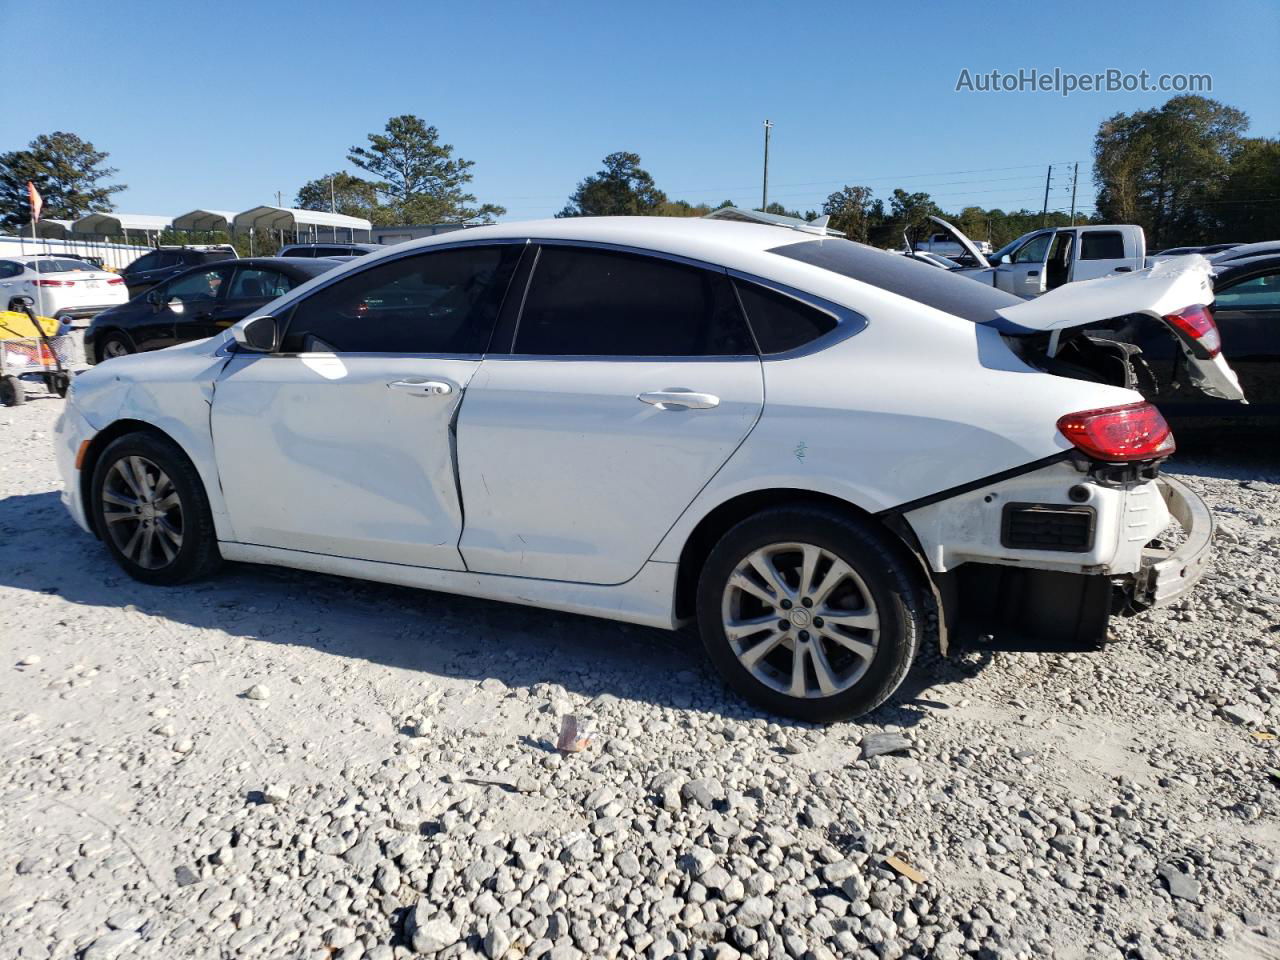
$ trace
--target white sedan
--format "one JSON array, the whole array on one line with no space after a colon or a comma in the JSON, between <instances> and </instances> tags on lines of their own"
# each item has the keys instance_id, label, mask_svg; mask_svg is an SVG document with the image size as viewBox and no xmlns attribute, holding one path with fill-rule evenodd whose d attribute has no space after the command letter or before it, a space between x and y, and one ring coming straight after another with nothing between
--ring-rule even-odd
<instances>
[{"instance_id":1,"label":"white sedan","mask_svg":"<svg viewBox=\"0 0 1280 960\"><path fill-rule=\"evenodd\" d=\"M0 258L0 309L13 309L13 301L20 297L30 297L40 315L65 319L90 317L110 307L127 302L129 298L124 279L93 264L70 256L52 255L28 256L10 256Z\"/></svg>"},{"instance_id":2,"label":"white sedan","mask_svg":"<svg viewBox=\"0 0 1280 960\"><path fill-rule=\"evenodd\" d=\"M671 629L695 620L710 658L729 684L765 708L814 721L854 716L878 706L896 690L922 641L1076 650L1101 646L1111 611L1137 612L1189 590L1207 563L1213 521L1201 501L1158 471L1175 444L1161 415L1125 383L1130 355L1078 329L1098 318L1141 312L1166 319L1206 389L1239 398L1234 376L1216 352L1205 261L1193 256L1145 274L1076 285L1029 302L911 260L817 232L748 223L666 218L601 218L501 224L394 246L313 279L216 338L105 363L77 378L56 435L67 508L131 576L171 585L210 573L221 559L272 564L558 609ZM1173 516L1187 532L1176 552L1154 544Z\"/></svg>"}]
</instances>

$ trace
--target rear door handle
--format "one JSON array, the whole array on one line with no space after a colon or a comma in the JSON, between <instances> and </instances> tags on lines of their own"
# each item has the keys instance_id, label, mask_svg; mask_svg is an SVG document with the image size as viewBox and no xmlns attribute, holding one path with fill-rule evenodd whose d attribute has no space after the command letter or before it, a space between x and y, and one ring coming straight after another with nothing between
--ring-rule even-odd
<instances>
[{"instance_id":1,"label":"rear door handle","mask_svg":"<svg viewBox=\"0 0 1280 960\"><path fill-rule=\"evenodd\" d=\"M654 391L638 394L637 399L645 403L657 406L661 409L709 409L718 406L720 402L719 397L711 394L679 389Z\"/></svg>"},{"instance_id":2,"label":"rear door handle","mask_svg":"<svg viewBox=\"0 0 1280 960\"><path fill-rule=\"evenodd\" d=\"M454 385L446 381L432 380L397 380L386 384L390 389L415 396L428 397L452 394Z\"/></svg>"}]
</instances>

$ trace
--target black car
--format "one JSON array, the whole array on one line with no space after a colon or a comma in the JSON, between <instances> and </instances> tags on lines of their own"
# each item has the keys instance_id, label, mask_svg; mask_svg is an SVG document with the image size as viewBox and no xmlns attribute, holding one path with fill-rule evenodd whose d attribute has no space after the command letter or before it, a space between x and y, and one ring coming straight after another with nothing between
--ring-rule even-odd
<instances>
[{"instance_id":1,"label":"black car","mask_svg":"<svg viewBox=\"0 0 1280 960\"><path fill-rule=\"evenodd\" d=\"M185 247L160 247L134 260L121 273L131 297L135 297L159 283L163 282L192 267L235 258L237 254L231 245L210 245Z\"/></svg>"},{"instance_id":2,"label":"black car","mask_svg":"<svg viewBox=\"0 0 1280 960\"><path fill-rule=\"evenodd\" d=\"M125 303L97 314L85 332L85 356L89 363L97 363L121 355L164 348L179 343L212 336L311 278L341 265L337 260L263 257L238 259L189 269Z\"/></svg>"},{"instance_id":3,"label":"black car","mask_svg":"<svg viewBox=\"0 0 1280 960\"><path fill-rule=\"evenodd\" d=\"M317 258L339 256L345 257L360 256L379 251L386 248L376 244L348 242L319 242L315 243L296 243L284 245L278 252L277 257L313 257Z\"/></svg>"},{"instance_id":4,"label":"black car","mask_svg":"<svg viewBox=\"0 0 1280 960\"><path fill-rule=\"evenodd\" d=\"M1166 325L1147 318L1125 318L1116 329L1120 338L1140 346L1143 368L1139 371L1137 387L1170 418L1198 417L1267 418L1280 417L1280 254L1215 263L1214 283L1215 299L1211 312L1220 335L1222 355L1237 374L1248 404L1208 397L1194 386L1181 347L1169 333Z\"/></svg>"}]
</instances>

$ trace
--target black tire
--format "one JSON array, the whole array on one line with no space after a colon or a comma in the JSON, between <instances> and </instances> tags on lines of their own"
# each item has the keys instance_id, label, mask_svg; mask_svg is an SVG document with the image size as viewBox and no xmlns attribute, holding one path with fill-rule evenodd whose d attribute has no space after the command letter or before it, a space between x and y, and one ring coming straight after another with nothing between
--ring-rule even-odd
<instances>
[{"instance_id":1,"label":"black tire","mask_svg":"<svg viewBox=\"0 0 1280 960\"><path fill-rule=\"evenodd\" d=\"M57 394L60 398L65 398L70 388L70 375L63 373L51 375L51 390Z\"/></svg>"},{"instance_id":2,"label":"black tire","mask_svg":"<svg viewBox=\"0 0 1280 960\"><path fill-rule=\"evenodd\" d=\"M827 722L855 718L876 708L889 698L905 678L928 622L927 592L917 565L906 549L870 523L827 507L801 505L769 509L749 517L730 529L712 550L700 574L697 593L697 617L703 642L711 661L730 686L749 701L772 712L811 722ZM782 543L810 544L843 561L860 579L878 617L879 635L871 657L857 660L837 646L821 639L817 630L807 642L823 644L824 662L833 662L825 655L846 656L848 687L832 694L798 697L772 687L752 673L738 658L725 632L723 603L730 576L755 551ZM780 647L774 656L792 657L790 648ZM800 659L808 679L813 662Z\"/></svg>"},{"instance_id":3,"label":"black tire","mask_svg":"<svg viewBox=\"0 0 1280 960\"><path fill-rule=\"evenodd\" d=\"M194 466L182 450L170 440L152 433L140 432L125 435L113 441L97 460L91 482L89 511L97 530L117 563L131 576L143 582L158 585L172 585L187 582L211 574L221 562L208 500L203 484ZM104 493L110 478L114 488L119 488L118 478L111 475L116 463L127 465L129 457L143 458L169 478L180 509L180 544L174 549L167 538L165 544L175 554L169 559L160 549L160 533L155 533L156 545L148 557L159 565L148 565L127 554L108 523ZM112 525L127 533L137 521L126 520ZM173 519L171 510L164 519Z\"/></svg>"},{"instance_id":4,"label":"black tire","mask_svg":"<svg viewBox=\"0 0 1280 960\"><path fill-rule=\"evenodd\" d=\"M105 335L98 343L96 347L99 364L118 356L131 354L136 352L133 342L124 334L119 332L112 332Z\"/></svg>"},{"instance_id":5,"label":"black tire","mask_svg":"<svg viewBox=\"0 0 1280 960\"><path fill-rule=\"evenodd\" d=\"M0 404L7 406L16 406L25 403L26 399L25 386L16 376L7 375L0 378Z\"/></svg>"}]
</instances>

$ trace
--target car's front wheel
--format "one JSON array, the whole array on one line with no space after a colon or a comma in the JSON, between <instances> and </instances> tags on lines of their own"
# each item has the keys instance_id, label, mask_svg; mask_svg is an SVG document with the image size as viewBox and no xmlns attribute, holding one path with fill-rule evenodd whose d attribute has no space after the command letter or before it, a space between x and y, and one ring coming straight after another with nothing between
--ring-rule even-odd
<instances>
[{"instance_id":1,"label":"car's front wheel","mask_svg":"<svg viewBox=\"0 0 1280 960\"><path fill-rule=\"evenodd\" d=\"M135 352L132 342L124 335L120 333L110 333L103 338L98 348L99 362L104 362L110 359L128 355Z\"/></svg>"},{"instance_id":2,"label":"car's front wheel","mask_svg":"<svg viewBox=\"0 0 1280 960\"><path fill-rule=\"evenodd\" d=\"M807 721L831 721L859 716L882 704L904 680L927 622L920 577L908 556L868 522L822 507L800 506L771 509L747 518L727 532L709 555L699 579L697 609L700 632L711 660L730 685L749 700L772 711Z\"/></svg>"},{"instance_id":3,"label":"car's front wheel","mask_svg":"<svg viewBox=\"0 0 1280 960\"><path fill-rule=\"evenodd\" d=\"M98 531L118 564L135 579L158 585L170 585L194 579L212 571L220 561L208 500L198 473L183 451L167 438L148 433L132 433L114 440L97 460L92 479L90 505Z\"/></svg>"}]
</instances>

